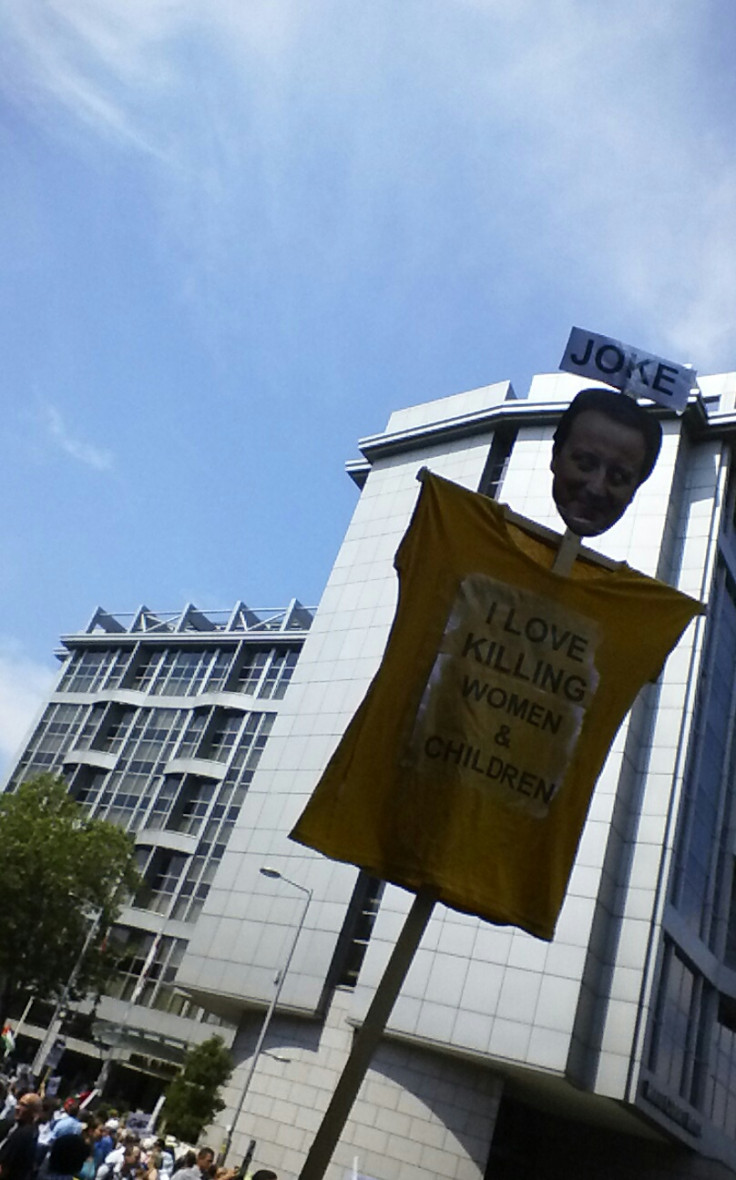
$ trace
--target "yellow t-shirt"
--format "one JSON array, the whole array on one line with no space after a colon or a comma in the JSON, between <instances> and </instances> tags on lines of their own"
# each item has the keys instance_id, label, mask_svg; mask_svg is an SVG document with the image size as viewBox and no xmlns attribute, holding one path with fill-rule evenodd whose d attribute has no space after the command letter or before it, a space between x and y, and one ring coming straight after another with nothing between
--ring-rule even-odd
<instances>
[{"instance_id":1,"label":"yellow t-shirt","mask_svg":"<svg viewBox=\"0 0 736 1180\"><path fill-rule=\"evenodd\" d=\"M395 557L400 584L399 603L382 664L292 834L293 839L411 890L427 887L445 904L502 924L514 924L541 938L552 939L592 791L617 729L643 683L657 676L663 661L702 604L624 565L608 570L580 557L567 577L552 571L556 548L506 521L503 509L493 501L433 475L426 475L414 516Z\"/></svg>"}]
</instances>

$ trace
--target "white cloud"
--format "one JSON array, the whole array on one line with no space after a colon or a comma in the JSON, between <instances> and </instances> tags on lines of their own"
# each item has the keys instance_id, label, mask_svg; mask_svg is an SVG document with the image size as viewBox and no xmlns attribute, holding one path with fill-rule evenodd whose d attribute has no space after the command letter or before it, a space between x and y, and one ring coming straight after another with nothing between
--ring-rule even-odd
<instances>
[{"instance_id":1,"label":"white cloud","mask_svg":"<svg viewBox=\"0 0 736 1180\"><path fill-rule=\"evenodd\" d=\"M98 471L106 471L111 469L113 465L113 457L111 452L88 443L74 436L67 428L58 409L49 403L45 403L42 407L42 414L45 427L50 437L58 448L76 460Z\"/></svg>"},{"instance_id":2,"label":"white cloud","mask_svg":"<svg viewBox=\"0 0 736 1180\"><path fill-rule=\"evenodd\" d=\"M11 100L39 105L50 98L96 131L164 159L168 157L168 128L161 126L151 101L176 97L191 84L189 55L179 52L187 36L218 45L220 55L233 61L254 50L278 62L286 45L294 41L302 18L298 2L287 0L217 0L203 7L199 0L109 0L45 0L0 0L6 46L13 46L13 54L7 53L6 89Z\"/></svg>"},{"instance_id":3,"label":"white cloud","mask_svg":"<svg viewBox=\"0 0 736 1180\"><path fill-rule=\"evenodd\" d=\"M0 770L4 769L9 760L16 754L50 691L55 678L53 670L30 659L13 643L0 639Z\"/></svg>"},{"instance_id":4,"label":"white cloud","mask_svg":"<svg viewBox=\"0 0 736 1180\"><path fill-rule=\"evenodd\" d=\"M736 290L736 175L732 163L727 63L716 64L707 7L619 0L600 7L583 0L410 0L375 0L368 6L348 0L214 0L203 6L199 0L0 0L6 42L8 99L49 114L49 98L99 134L121 139L165 164L167 183L159 189L167 229L185 242L193 261L182 288L201 308L215 335L226 317L218 284L240 233L248 196L271 255L295 256L291 212L301 202L332 289L354 282L356 257L373 252L384 224L393 224L397 285L433 251L445 249L461 221L474 248L462 261L473 281L484 258L532 321L544 296L551 299L603 308L602 332L633 334L632 344L691 360L701 371L728 366ZM446 204L447 177L461 172L466 185L462 209ZM299 184L327 143L334 174L316 170L309 193Z\"/></svg>"}]
</instances>

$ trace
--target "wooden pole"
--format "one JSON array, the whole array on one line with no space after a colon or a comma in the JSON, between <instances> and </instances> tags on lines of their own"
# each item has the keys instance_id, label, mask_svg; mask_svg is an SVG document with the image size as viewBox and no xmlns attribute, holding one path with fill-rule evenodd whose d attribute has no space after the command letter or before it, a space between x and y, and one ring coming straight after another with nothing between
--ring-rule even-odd
<instances>
[{"instance_id":1,"label":"wooden pole","mask_svg":"<svg viewBox=\"0 0 736 1180\"><path fill-rule=\"evenodd\" d=\"M416 895L362 1026L356 1035L349 1056L299 1176L299 1180L322 1180L394 1004L431 915L435 900L434 894L427 890L420 890Z\"/></svg>"},{"instance_id":2,"label":"wooden pole","mask_svg":"<svg viewBox=\"0 0 736 1180\"><path fill-rule=\"evenodd\" d=\"M569 575L575 560L579 553L581 545L580 537L566 529L552 566L552 571L562 575Z\"/></svg>"}]
</instances>

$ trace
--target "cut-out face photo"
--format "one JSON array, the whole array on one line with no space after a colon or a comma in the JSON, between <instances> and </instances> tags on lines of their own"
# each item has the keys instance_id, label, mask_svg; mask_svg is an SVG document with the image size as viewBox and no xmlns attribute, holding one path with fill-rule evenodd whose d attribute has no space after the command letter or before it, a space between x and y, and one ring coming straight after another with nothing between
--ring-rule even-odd
<instances>
[{"instance_id":1,"label":"cut-out face photo","mask_svg":"<svg viewBox=\"0 0 736 1180\"><path fill-rule=\"evenodd\" d=\"M659 421L627 396L604 389L590 388L580 392L562 416L554 436L551 469L553 476L553 496L558 512L569 530L580 537L597 536L608 530L620 519L631 502L637 489L651 474L660 450L662 433Z\"/></svg>"}]
</instances>

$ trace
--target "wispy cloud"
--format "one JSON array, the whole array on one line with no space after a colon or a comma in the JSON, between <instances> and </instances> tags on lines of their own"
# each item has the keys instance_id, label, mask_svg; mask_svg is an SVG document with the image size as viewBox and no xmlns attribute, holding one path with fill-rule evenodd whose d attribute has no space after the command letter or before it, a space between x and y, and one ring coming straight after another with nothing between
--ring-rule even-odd
<instances>
[{"instance_id":1,"label":"wispy cloud","mask_svg":"<svg viewBox=\"0 0 736 1180\"><path fill-rule=\"evenodd\" d=\"M114 463L112 452L95 446L82 440L70 432L57 408L47 402L42 405L42 415L45 428L49 437L60 450L77 461L98 471L109 471Z\"/></svg>"},{"instance_id":2,"label":"wispy cloud","mask_svg":"<svg viewBox=\"0 0 736 1180\"><path fill-rule=\"evenodd\" d=\"M595 7L584 0L551 0L547 7L523 0L376 0L369 6L349 1L216 0L204 7L196 0L45 0L0 0L6 32L9 96L50 98L102 135L120 138L166 162L170 184L159 187L168 232L179 234L193 260L182 287L217 335L228 318L220 286L229 266L247 269L233 242L264 242L269 262L298 259L303 225L333 291L353 283L364 258L382 262L386 226L395 227L389 246L399 301L434 253L446 271L456 242L473 244L452 261L452 272L480 288L484 266L532 321L541 300L600 306L612 335L634 332L634 343L690 358L701 369L728 364L736 288L736 179L729 126L730 66L714 49L713 6L642 5L636 0ZM246 208L250 233L241 233Z\"/></svg>"},{"instance_id":3,"label":"wispy cloud","mask_svg":"<svg viewBox=\"0 0 736 1180\"><path fill-rule=\"evenodd\" d=\"M28 658L16 644L0 638L0 772L4 771L5 765L19 749L53 684L55 673L51 669Z\"/></svg>"},{"instance_id":4,"label":"wispy cloud","mask_svg":"<svg viewBox=\"0 0 736 1180\"><path fill-rule=\"evenodd\" d=\"M153 92L165 90L169 79L160 42L176 34L181 22L175 6L169 3L151 4L136 0L123 4L118 0L111 0L103 6L86 0L50 0L42 5L33 0L0 0L5 32L4 48L6 89L9 100L27 108L48 109L48 100L58 103L88 127L146 153L161 154L153 127L141 116L134 99L136 89L148 100Z\"/></svg>"}]
</instances>

